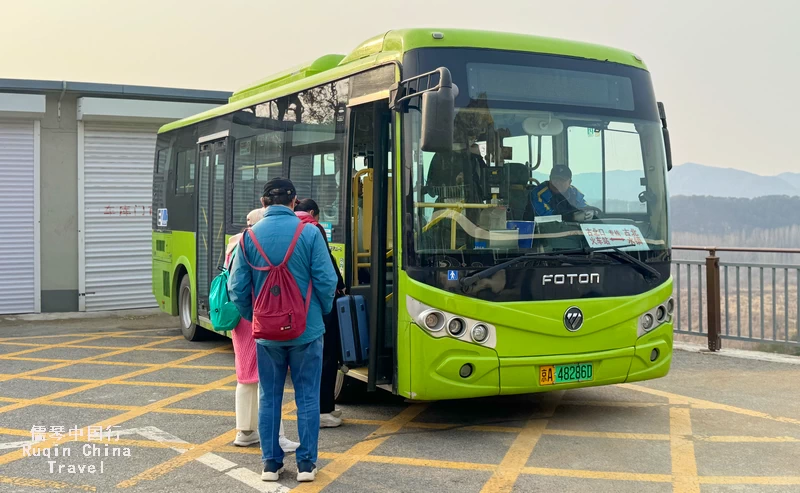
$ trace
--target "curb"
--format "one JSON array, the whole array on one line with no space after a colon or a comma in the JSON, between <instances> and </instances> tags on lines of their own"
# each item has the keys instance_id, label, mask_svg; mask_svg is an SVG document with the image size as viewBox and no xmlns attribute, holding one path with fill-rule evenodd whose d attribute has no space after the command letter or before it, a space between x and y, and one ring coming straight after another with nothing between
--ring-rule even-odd
<instances>
[{"instance_id":1,"label":"curb","mask_svg":"<svg viewBox=\"0 0 800 493\"><path fill-rule=\"evenodd\" d=\"M673 349L686 352L701 353L708 355L769 362L787 364L800 365L800 356L785 355L781 354L735 349L723 349L717 352L710 352L705 346L679 342L673 342Z\"/></svg>"},{"instance_id":2,"label":"curb","mask_svg":"<svg viewBox=\"0 0 800 493\"><path fill-rule=\"evenodd\" d=\"M108 311L86 312L68 312L48 313L30 314L12 315L0 317L0 322L33 322L56 321L91 319L100 319L105 318L109 319L133 317L149 317L160 316L171 317L166 313L162 312L159 308L153 308L151 309L137 309Z\"/></svg>"}]
</instances>

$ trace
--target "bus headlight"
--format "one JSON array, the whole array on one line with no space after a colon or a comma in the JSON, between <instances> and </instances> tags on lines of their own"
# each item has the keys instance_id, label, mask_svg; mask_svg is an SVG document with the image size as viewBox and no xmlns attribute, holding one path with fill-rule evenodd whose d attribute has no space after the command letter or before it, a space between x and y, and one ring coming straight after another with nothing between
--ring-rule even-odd
<instances>
[{"instance_id":1,"label":"bus headlight","mask_svg":"<svg viewBox=\"0 0 800 493\"><path fill-rule=\"evenodd\" d=\"M462 319L458 318L452 318L448 323L448 327L447 328L451 336L458 337L463 334L465 327L465 323Z\"/></svg>"},{"instance_id":2,"label":"bus headlight","mask_svg":"<svg viewBox=\"0 0 800 493\"><path fill-rule=\"evenodd\" d=\"M674 308L674 302L672 298L669 298L668 300L656 306L639 316L637 333L639 338L647 333L672 320L672 311Z\"/></svg>"},{"instance_id":3,"label":"bus headlight","mask_svg":"<svg viewBox=\"0 0 800 493\"><path fill-rule=\"evenodd\" d=\"M661 305L657 308L656 313L656 319L659 323L664 321L666 317L667 313L667 311L664 305Z\"/></svg>"},{"instance_id":4,"label":"bus headlight","mask_svg":"<svg viewBox=\"0 0 800 493\"><path fill-rule=\"evenodd\" d=\"M653 327L654 319L652 315L648 313L649 314L645 314L642 318L642 327L645 331L649 331Z\"/></svg>"},{"instance_id":5,"label":"bus headlight","mask_svg":"<svg viewBox=\"0 0 800 493\"><path fill-rule=\"evenodd\" d=\"M471 334L472 340L478 343L484 343L488 337L489 332L486 326L482 324L476 324L472 329Z\"/></svg>"},{"instance_id":6,"label":"bus headlight","mask_svg":"<svg viewBox=\"0 0 800 493\"><path fill-rule=\"evenodd\" d=\"M424 316L424 324L427 329L431 331L438 331L443 328L444 316L442 313L433 311Z\"/></svg>"},{"instance_id":7,"label":"bus headlight","mask_svg":"<svg viewBox=\"0 0 800 493\"><path fill-rule=\"evenodd\" d=\"M495 348L497 344L497 328L490 323L455 314L426 305L407 295L406 300L406 310L417 327L422 330L429 336L436 339L445 338L452 338L465 343L476 344L489 348Z\"/></svg>"}]
</instances>

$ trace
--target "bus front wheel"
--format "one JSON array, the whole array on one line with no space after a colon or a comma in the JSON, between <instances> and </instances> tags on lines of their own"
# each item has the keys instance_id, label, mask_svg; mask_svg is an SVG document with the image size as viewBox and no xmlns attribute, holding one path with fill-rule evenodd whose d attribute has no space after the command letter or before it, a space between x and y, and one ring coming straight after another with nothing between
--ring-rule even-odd
<instances>
[{"instance_id":1,"label":"bus front wheel","mask_svg":"<svg viewBox=\"0 0 800 493\"><path fill-rule=\"evenodd\" d=\"M338 371L335 386L335 401L341 403L362 401L367 392L367 386L365 382L346 376L342 371Z\"/></svg>"},{"instance_id":2,"label":"bus front wheel","mask_svg":"<svg viewBox=\"0 0 800 493\"><path fill-rule=\"evenodd\" d=\"M185 338L190 341L199 341L202 337L202 330L192 321L192 296L190 279L188 275L184 275L181 281L179 289L178 307L181 332Z\"/></svg>"}]
</instances>

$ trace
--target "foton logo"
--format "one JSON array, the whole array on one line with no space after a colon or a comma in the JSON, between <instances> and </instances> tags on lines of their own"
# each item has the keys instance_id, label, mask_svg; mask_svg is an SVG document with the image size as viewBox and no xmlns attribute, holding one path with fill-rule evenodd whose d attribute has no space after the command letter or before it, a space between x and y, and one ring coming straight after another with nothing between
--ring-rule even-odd
<instances>
[{"instance_id":1,"label":"foton logo","mask_svg":"<svg viewBox=\"0 0 800 493\"><path fill-rule=\"evenodd\" d=\"M600 284L600 273L592 273L590 274L554 274L544 275L542 278L542 285L555 284L555 285L576 284Z\"/></svg>"}]
</instances>

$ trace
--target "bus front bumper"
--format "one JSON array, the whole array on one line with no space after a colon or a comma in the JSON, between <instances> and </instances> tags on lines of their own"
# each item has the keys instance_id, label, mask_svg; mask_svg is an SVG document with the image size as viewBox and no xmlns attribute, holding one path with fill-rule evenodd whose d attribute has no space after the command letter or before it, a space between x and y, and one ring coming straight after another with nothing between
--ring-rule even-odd
<instances>
[{"instance_id":1,"label":"bus front bumper","mask_svg":"<svg viewBox=\"0 0 800 493\"><path fill-rule=\"evenodd\" d=\"M412 354L423 355L437 355L432 358L412 358L418 362L411 366L410 389L400 389L400 394L418 400L438 400L535 393L646 380L663 377L669 372L672 358L672 323L666 323L637 340L635 346L589 353L526 357L499 357L494 350L444 338L433 341L420 330L419 335L428 340L424 342L415 337L417 343L412 346ZM592 380L567 383L540 384L540 372L543 367L579 363L592 363ZM470 375L464 378L464 366L470 366Z\"/></svg>"}]
</instances>

